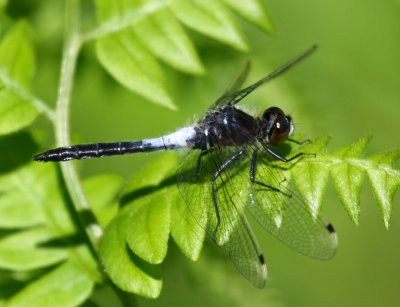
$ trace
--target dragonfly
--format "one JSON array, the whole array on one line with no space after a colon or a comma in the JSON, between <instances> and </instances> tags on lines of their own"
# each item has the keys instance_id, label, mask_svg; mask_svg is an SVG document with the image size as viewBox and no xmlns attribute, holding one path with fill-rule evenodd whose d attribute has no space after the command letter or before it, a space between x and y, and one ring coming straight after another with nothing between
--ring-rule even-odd
<instances>
[{"instance_id":1,"label":"dragonfly","mask_svg":"<svg viewBox=\"0 0 400 307\"><path fill-rule=\"evenodd\" d=\"M266 261L256 237L253 232L248 218L252 217L259 225L291 248L305 255L320 259L329 259L334 256L338 243L336 233L332 224L325 222L320 216L314 217L310 212L308 203L295 188L289 174L280 168L270 166L277 161L295 164L297 160L311 154L302 152L290 157L285 157L276 150L286 141L301 145L305 143L291 139L294 129L292 118L277 107L270 107L258 116L253 116L236 105L256 89L280 75L302 61L317 49L313 46L252 85L239 90L247 76L249 71L249 64L227 91L211 105L205 115L193 125L184 127L160 137L140 140L107 143L84 144L52 149L33 156L34 161L54 162L166 150L178 150L182 152L176 173L178 189L190 213L213 241L225 252L239 272L255 286L262 289L265 285L267 277Z\"/></svg>"}]
</instances>

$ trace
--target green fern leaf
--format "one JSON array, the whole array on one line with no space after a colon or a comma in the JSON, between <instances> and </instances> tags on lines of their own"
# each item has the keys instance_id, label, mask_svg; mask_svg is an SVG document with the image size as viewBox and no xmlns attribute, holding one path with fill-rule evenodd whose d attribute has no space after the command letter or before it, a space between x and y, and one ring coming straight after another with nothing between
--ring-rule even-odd
<instances>
[{"instance_id":1,"label":"green fern leaf","mask_svg":"<svg viewBox=\"0 0 400 307\"><path fill-rule=\"evenodd\" d=\"M132 31L125 30L115 34L111 34L98 40L96 46L98 58L107 70L121 83L130 89L146 97L151 100L171 109L176 108L172 100L164 88L163 83L164 83L162 73L158 64L152 55L148 53L138 41Z\"/></svg>"},{"instance_id":2,"label":"green fern leaf","mask_svg":"<svg viewBox=\"0 0 400 307\"><path fill-rule=\"evenodd\" d=\"M226 0L189 1L173 0L162 2L156 1L134 2L103 0L97 0L96 4L98 20L100 24L99 34L94 35L97 39L97 54L100 62L114 78L129 89L138 93L151 101L175 110L175 104L165 88L162 71L157 64L156 58L181 71L192 74L199 74L204 72L203 68L192 42L186 34L180 22L197 31L239 50L244 51L248 49L243 37L229 10L222 2L224 2L249 22L268 32L273 32L273 28L265 8L259 0L253 0L245 5Z\"/></svg>"},{"instance_id":3,"label":"green fern leaf","mask_svg":"<svg viewBox=\"0 0 400 307\"><path fill-rule=\"evenodd\" d=\"M33 48L29 38L29 31L27 23L23 21L21 21L14 26L14 27L3 39L0 46L0 66L4 72L11 79L18 83L25 88L29 88L33 74L35 65L34 60Z\"/></svg>"},{"instance_id":4,"label":"green fern leaf","mask_svg":"<svg viewBox=\"0 0 400 307\"><path fill-rule=\"evenodd\" d=\"M87 196L89 202L98 220L103 227L107 226L111 221L117 214L118 210L118 203L117 196L119 196L123 182L122 178L120 176L113 174L104 174L93 177L87 178L83 183L83 187L84 191Z\"/></svg>"},{"instance_id":5,"label":"green fern leaf","mask_svg":"<svg viewBox=\"0 0 400 307\"><path fill-rule=\"evenodd\" d=\"M373 165L369 165L366 168L374 193L376 199L379 205L386 228L389 228L393 204L393 198L395 193L399 187L400 183L400 171L393 168L393 164L400 156L400 151L395 151L373 155L366 160Z\"/></svg>"},{"instance_id":6,"label":"green fern leaf","mask_svg":"<svg viewBox=\"0 0 400 307\"><path fill-rule=\"evenodd\" d=\"M251 23L255 25L264 31L273 34L275 31L272 21L265 6L263 2L259 0L238 1L232 0L222 0L229 6L238 14Z\"/></svg>"},{"instance_id":7,"label":"green fern leaf","mask_svg":"<svg viewBox=\"0 0 400 307\"><path fill-rule=\"evenodd\" d=\"M170 220L170 227L171 235L178 246L187 257L193 260L198 260L205 236L205 229L199 226L198 222L196 221L181 197L175 183L175 178L170 176L174 176L176 168L176 158L175 154L169 153L164 153L162 157L154 161L134 177L128 185L125 192L125 196L129 195L141 190L149 192L149 188L159 190L159 197L165 197L161 202L164 207L170 208L170 212L166 213ZM134 199L127 204L133 208L140 205L142 201L146 201L148 207L152 206L152 194L143 199ZM150 252L147 256L142 253L143 259L152 257ZM201 219L205 225L207 217L205 214ZM131 222L135 220L135 216L133 214ZM163 184L166 180L167 182L164 187ZM133 244L131 247L134 250Z\"/></svg>"},{"instance_id":8,"label":"green fern leaf","mask_svg":"<svg viewBox=\"0 0 400 307\"><path fill-rule=\"evenodd\" d=\"M84 302L91 293L94 286L93 280L86 270L80 265L72 261L68 261L53 270L49 273L34 281L27 286L10 299L7 303L7 306L29 306L33 307L50 306L77 306Z\"/></svg>"},{"instance_id":9,"label":"green fern leaf","mask_svg":"<svg viewBox=\"0 0 400 307\"><path fill-rule=\"evenodd\" d=\"M360 213L360 195L362 186L366 175L365 170L357 166L349 164L341 163L341 161L345 159L358 158L364 153L366 147L371 139L371 137L367 136L347 146L343 147L331 154L339 159L340 159L337 164L333 164L331 168L331 174L335 188L338 192L338 196L348 214L354 223L358 225Z\"/></svg>"},{"instance_id":10,"label":"green fern leaf","mask_svg":"<svg viewBox=\"0 0 400 307\"><path fill-rule=\"evenodd\" d=\"M95 261L87 246L83 244L84 238L77 234L79 229L66 208L68 204L64 197L57 171L56 166L51 164L24 163L26 156L13 157L13 153L6 150L3 157L8 161L0 161L0 229L2 233L0 237L0 268L15 271L36 275L35 280L27 280L27 286L10 298L10 304L20 305L39 306L44 302L58 301L67 306L77 304L87 298L91 292L94 284L100 280L100 274L97 269ZM94 203L94 212L101 217L112 212L116 212L116 196L121 187L122 180L115 175L111 176L102 176L91 178L83 183L89 199ZM16 135L0 138L0 149L5 145L21 145L21 141L28 149L33 140L26 140L25 134ZM67 289L61 287L65 280L75 283ZM109 222L109 217L103 219L104 224ZM58 285L58 291L54 288L54 284ZM30 159L30 148L27 153ZM99 192L98 187L104 185ZM56 266L53 270L50 266ZM12 159L17 157L18 161Z\"/></svg>"},{"instance_id":11,"label":"green fern leaf","mask_svg":"<svg viewBox=\"0 0 400 307\"><path fill-rule=\"evenodd\" d=\"M215 0L195 0L191 1L179 0L169 0L168 5L177 18L189 27L197 31L229 45L239 50L246 51L248 48L240 32L229 11L222 4Z\"/></svg>"},{"instance_id":12,"label":"green fern leaf","mask_svg":"<svg viewBox=\"0 0 400 307\"><path fill-rule=\"evenodd\" d=\"M170 189L169 192L174 194L176 199L171 208L171 235L183 254L193 261L195 261L199 258L205 237L206 233L205 229L199 225L206 225L207 219L207 215L205 214L195 219L177 189Z\"/></svg>"},{"instance_id":13,"label":"green fern leaf","mask_svg":"<svg viewBox=\"0 0 400 307\"><path fill-rule=\"evenodd\" d=\"M393 168L393 163L398 159L400 155L399 151L377 154L367 158L361 157L371 137L367 136L347 146L341 148L331 154L327 154L325 149L330 138L322 138L311 144L303 146L292 153L294 154L300 152L316 153L316 158L306 158L296 162L295 166L291 169L298 189L307 200L310 205L310 209L314 216L318 215L321 207L322 199L327 183L329 173L331 176L336 190L340 200L345 209L354 223L358 224L360 212L360 196L361 190L366 174L368 175L386 227L388 228L390 224L390 219L392 212L394 194L400 186L400 173L398 169Z\"/></svg>"},{"instance_id":14,"label":"green fern leaf","mask_svg":"<svg viewBox=\"0 0 400 307\"><path fill-rule=\"evenodd\" d=\"M330 140L329 136L315 141L308 145L304 146L304 152L309 153L314 153L318 156L316 159L312 158L307 158L303 159L292 168L292 173L298 190L304 197L309 206L310 211L313 216L317 217L319 213L328 179L329 173L329 169L324 166L317 163L309 163L309 161L313 161L313 162L321 156L325 154L327 144ZM294 156L298 151L293 151Z\"/></svg>"},{"instance_id":15,"label":"green fern leaf","mask_svg":"<svg viewBox=\"0 0 400 307\"><path fill-rule=\"evenodd\" d=\"M43 225L46 221L46 211L43 210L43 205L47 203L48 188L54 188L50 181L55 179L55 174L53 168L49 166L43 166L31 164L11 173L1 176L0 179L2 193L0 195L0 227L5 228L16 228ZM43 180L36 180L40 178Z\"/></svg>"},{"instance_id":16,"label":"green fern leaf","mask_svg":"<svg viewBox=\"0 0 400 307\"><path fill-rule=\"evenodd\" d=\"M148 196L144 196L130 205L124 208L120 215L124 217L124 221L128 225L124 228L126 231L126 241L131 250L142 259L152 264L158 264L162 262L166 256L168 245L170 221L170 206L169 195L163 191L158 191Z\"/></svg>"},{"instance_id":17,"label":"green fern leaf","mask_svg":"<svg viewBox=\"0 0 400 307\"><path fill-rule=\"evenodd\" d=\"M0 44L0 135L10 133L19 130L28 125L35 119L38 114L37 109L15 88L29 88L34 70L34 58L32 45L28 37L28 25L24 22L19 22L13 28L3 39ZM16 84L13 86L10 84Z\"/></svg>"},{"instance_id":18,"label":"green fern leaf","mask_svg":"<svg viewBox=\"0 0 400 307\"><path fill-rule=\"evenodd\" d=\"M161 184L163 180L169 176L174 174L175 171L176 157L173 153L169 152L165 152L160 159L156 159L151 163L149 163L146 167L136 174L128 184L123 194L128 194L133 192L133 191L149 187L153 187L154 188Z\"/></svg>"},{"instance_id":19,"label":"green fern leaf","mask_svg":"<svg viewBox=\"0 0 400 307\"><path fill-rule=\"evenodd\" d=\"M170 227L170 208L175 200L175 194L169 192L169 184L165 187L160 187L164 179L174 173L174 167L176 159L172 153L165 153L163 157L150 164L137 174L127 186L122 201L123 208L115 219L106 230L106 234L102 240L99 251L103 260L104 265L111 279L123 290L147 297L154 298L158 296L161 290L161 282L158 264L164 260L167 252Z\"/></svg>"},{"instance_id":20,"label":"green fern leaf","mask_svg":"<svg viewBox=\"0 0 400 307\"><path fill-rule=\"evenodd\" d=\"M52 231L44 227L39 227L37 228L29 229L14 233L5 237L0 240L0 267L15 271L27 271L50 266L68 258L68 252L63 248L55 248L37 247L42 243L46 242L49 240L54 239L55 235Z\"/></svg>"},{"instance_id":21,"label":"green fern leaf","mask_svg":"<svg viewBox=\"0 0 400 307\"><path fill-rule=\"evenodd\" d=\"M161 290L161 284L157 264L161 263L166 256L170 231L172 236L184 254L194 261L199 257L205 235L205 230L199 226L179 195L174 178L170 176L175 173L176 155L166 152L161 158L154 161L145 168L129 183L122 199L123 208L119 213L117 217L107 229L104 237L101 242L100 251L105 267L112 280L120 287L126 291L153 298L158 296ZM125 267L129 268L127 273Z\"/></svg>"},{"instance_id":22,"label":"green fern leaf","mask_svg":"<svg viewBox=\"0 0 400 307\"><path fill-rule=\"evenodd\" d=\"M66 299L64 295L72 295L76 291L75 287L71 287L70 291L47 291L52 288L54 284L62 284L63 280L79 278L85 285L85 289L91 289L97 280L96 275L92 273L95 262L88 250L82 252L76 247L68 247L67 238L73 235L76 230L68 212L59 187L55 166L30 163L19 168L19 169L1 176L0 181L10 183L4 187L0 197L0 210L5 213L4 206L9 209L12 204L14 213L8 216L13 220L1 224L3 229L13 227L9 234L0 238L0 266L5 269L28 272L58 264L60 266L47 273L42 270L38 280L30 282L28 286L13 296L10 300L10 304L24 304L28 301L30 306L38 306L43 302L59 297L60 301ZM67 265L73 258L80 270L59 269ZM63 246L52 246L52 242L64 242ZM82 273L80 277L69 275L78 271ZM68 299L74 301L83 294L79 294ZM86 297L91 293L85 290ZM33 219L28 215L33 214Z\"/></svg>"},{"instance_id":23,"label":"green fern leaf","mask_svg":"<svg viewBox=\"0 0 400 307\"><path fill-rule=\"evenodd\" d=\"M125 291L133 293L150 298L155 298L159 296L161 290L162 284L160 277L160 270L159 266L149 264L133 254L130 250L126 248L126 228L129 223L134 223L134 221L116 218L107 228L106 232L101 242L99 250L106 270L112 281L120 288Z\"/></svg>"},{"instance_id":24,"label":"green fern leaf","mask_svg":"<svg viewBox=\"0 0 400 307\"><path fill-rule=\"evenodd\" d=\"M148 166L132 180L125 196L128 200L109 230L107 230L105 241L102 245L101 252L106 268L114 282L125 290L149 297L154 297L159 294L161 283L157 265L165 258L169 233L186 256L193 260L198 259L205 236L205 228L200 226L207 223L207 214L203 209L204 216L193 216L179 194L174 182L170 180L176 161L172 154L167 153ZM315 154L317 157L307 156L288 164L278 161L266 162L270 172L277 172L286 179L282 184L288 185L293 178L296 187L308 203L310 211L315 218L319 215L329 175L332 177L335 188L345 209L354 223L358 223L360 212L360 191L367 173L369 176L384 217L385 223L388 227L394 193L400 184L400 172L391 166L400 155L399 151L381 154L366 158L361 157L371 137L367 136L330 154L325 151L330 139L329 137L321 138L312 143L297 148L289 155L295 155L300 152ZM262 197L271 197L268 202L271 206L263 209L276 223L277 232L285 216L283 198L276 202L273 194L269 195L258 195ZM220 228L218 236L221 240L232 230ZM133 284L128 283L129 278L137 278ZM126 266L130 267L128 275L123 271ZM258 202L264 204L265 200ZM129 249L124 248L128 245Z\"/></svg>"},{"instance_id":25,"label":"green fern leaf","mask_svg":"<svg viewBox=\"0 0 400 307\"><path fill-rule=\"evenodd\" d=\"M145 18L138 21L133 27L133 29L140 41L157 57L176 69L180 70L187 73L196 74L200 74L204 72L203 68L196 51L192 43L181 25L176 19L169 9L165 8L166 9L161 9Z\"/></svg>"}]
</instances>

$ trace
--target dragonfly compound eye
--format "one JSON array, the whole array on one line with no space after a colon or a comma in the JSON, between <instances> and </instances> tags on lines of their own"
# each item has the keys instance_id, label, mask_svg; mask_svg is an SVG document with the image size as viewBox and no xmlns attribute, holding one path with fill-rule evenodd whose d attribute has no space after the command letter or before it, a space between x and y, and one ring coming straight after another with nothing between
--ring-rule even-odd
<instances>
[{"instance_id":1,"label":"dragonfly compound eye","mask_svg":"<svg viewBox=\"0 0 400 307\"><path fill-rule=\"evenodd\" d=\"M263 121L263 130L262 128L263 137L266 138L267 142L271 144L279 144L287 139L287 137L291 134L292 130L292 125L290 116L285 116L284 112L279 108L275 107L271 107L264 112L262 117Z\"/></svg>"}]
</instances>

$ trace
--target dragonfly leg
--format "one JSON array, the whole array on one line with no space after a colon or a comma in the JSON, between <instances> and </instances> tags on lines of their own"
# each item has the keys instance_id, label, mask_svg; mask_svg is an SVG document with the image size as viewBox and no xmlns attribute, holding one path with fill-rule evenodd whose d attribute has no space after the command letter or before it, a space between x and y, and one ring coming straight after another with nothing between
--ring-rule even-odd
<instances>
[{"instance_id":1,"label":"dragonfly leg","mask_svg":"<svg viewBox=\"0 0 400 307\"><path fill-rule=\"evenodd\" d=\"M308 144L312 142L311 141L310 139L306 139L302 141L298 141L290 138L287 138L287 140L298 145Z\"/></svg>"},{"instance_id":2,"label":"dragonfly leg","mask_svg":"<svg viewBox=\"0 0 400 307\"><path fill-rule=\"evenodd\" d=\"M262 145L265 150L274 157L283 162L289 162L299 158L299 157L304 156L312 156L316 157L316 154L312 153L305 153L301 152L292 157L288 159L284 157L283 157L275 152L270 148L263 142L261 142Z\"/></svg>"},{"instance_id":3,"label":"dragonfly leg","mask_svg":"<svg viewBox=\"0 0 400 307\"><path fill-rule=\"evenodd\" d=\"M258 148L253 151L252 159L250 167L250 181L255 184L262 186L274 191L281 193L286 196L291 197L291 195L286 193L281 190L277 188L264 183L256 180L255 178L256 166L258 154ZM285 181L286 179L282 180Z\"/></svg>"},{"instance_id":4,"label":"dragonfly leg","mask_svg":"<svg viewBox=\"0 0 400 307\"><path fill-rule=\"evenodd\" d=\"M218 228L220 224L220 214L219 210L217 192L216 181L220 176L228 167L232 165L234 161L235 161L244 154L245 150L240 150L232 156L220 166L219 167L215 172L212 177L212 183L213 201L215 208L217 220L217 224L215 232L216 233ZM223 180L222 178L221 176L221 180Z\"/></svg>"},{"instance_id":5,"label":"dragonfly leg","mask_svg":"<svg viewBox=\"0 0 400 307\"><path fill-rule=\"evenodd\" d=\"M199 155L197 163L196 172L196 182L200 176L201 164L202 157L208 154L214 150L214 149L212 146L211 148L202 150Z\"/></svg>"}]
</instances>

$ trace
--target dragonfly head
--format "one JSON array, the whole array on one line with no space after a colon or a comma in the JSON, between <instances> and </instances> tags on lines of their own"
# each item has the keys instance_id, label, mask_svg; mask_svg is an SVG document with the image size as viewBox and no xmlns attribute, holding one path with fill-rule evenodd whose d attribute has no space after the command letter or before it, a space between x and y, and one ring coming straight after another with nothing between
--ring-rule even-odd
<instances>
[{"instance_id":1,"label":"dragonfly head","mask_svg":"<svg viewBox=\"0 0 400 307\"><path fill-rule=\"evenodd\" d=\"M280 108L276 107L271 107L264 111L261 121L261 136L264 141L265 139L267 143L276 145L281 143L287 139L293 132L294 128L291 117L285 114Z\"/></svg>"}]
</instances>

